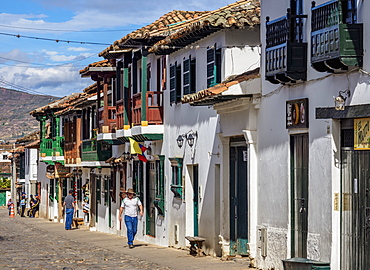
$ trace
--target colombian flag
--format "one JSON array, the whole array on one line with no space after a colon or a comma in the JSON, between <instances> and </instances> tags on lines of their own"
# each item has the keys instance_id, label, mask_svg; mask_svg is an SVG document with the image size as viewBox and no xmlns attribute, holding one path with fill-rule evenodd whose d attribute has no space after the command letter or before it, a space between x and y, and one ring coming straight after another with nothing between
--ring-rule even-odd
<instances>
[{"instance_id":1,"label":"colombian flag","mask_svg":"<svg viewBox=\"0 0 370 270\"><path fill-rule=\"evenodd\" d=\"M136 154L138 155L138 159L144 162L147 162L147 158L145 157L144 153L147 149L146 147L138 143L138 142L131 138L129 138L130 144L130 150L131 154Z\"/></svg>"}]
</instances>

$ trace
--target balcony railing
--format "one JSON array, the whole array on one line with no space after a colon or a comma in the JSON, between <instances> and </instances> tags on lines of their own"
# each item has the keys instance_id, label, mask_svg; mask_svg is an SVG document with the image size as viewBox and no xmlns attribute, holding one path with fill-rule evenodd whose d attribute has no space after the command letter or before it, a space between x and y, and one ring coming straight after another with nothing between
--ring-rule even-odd
<instances>
[{"instance_id":1,"label":"balcony railing","mask_svg":"<svg viewBox=\"0 0 370 270\"><path fill-rule=\"evenodd\" d=\"M51 156L63 156L64 154L64 137L59 137L59 136L54 139L42 139L40 145L40 153L42 157Z\"/></svg>"},{"instance_id":2,"label":"balcony railing","mask_svg":"<svg viewBox=\"0 0 370 270\"><path fill-rule=\"evenodd\" d=\"M266 79L272 83L278 84L279 83L294 83L298 81L306 80L307 62L307 43L302 43L302 19L307 16L301 15L293 15L289 13L287 15L278 19L272 21L270 22L267 18L266 31Z\"/></svg>"},{"instance_id":3,"label":"balcony railing","mask_svg":"<svg viewBox=\"0 0 370 270\"><path fill-rule=\"evenodd\" d=\"M75 164L77 159L79 156L77 144L76 142L67 142L69 143L65 143L64 151L64 155L65 163L68 164Z\"/></svg>"},{"instance_id":4,"label":"balcony railing","mask_svg":"<svg viewBox=\"0 0 370 270\"><path fill-rule=\"evenodd\" d=\"M42 139L40 145L40 153L42 157L48 156L52 156L53 150L52 139Z\"/></svg>"},{"instance_id":5,"label":"balcony railing","mask_svg":"<svg viewBox=\"0 0 370 270\"><path fill-rule=\"evenodd\" d=\"M100 108L99 109L99 132L102 133L115 133L116 129L116 107L114 106L108 106L107 113L107 115L105 115L105 112L104 107Z\"/></svg>"},{"instance_id":6,"label":"balcony railing","mask_svg":"<svg viewBox=\"0 0 370 270\"><path fill-rule=\"evenodd\" d=\"M361 67L363 59L363 25L355 23L347 24L346 16L343 12L341 0L333 0L318 6L312 6L311 59L312 66L318 71L323 72L332 72L337 69L347 70L350 67Z\"/></svg>"},{"instance_id":7,"label":"balcony railing","mask_svg":"<svg viewBox=\"0 0 370 270\"><path fill-rule=\"evenodd\" d=\"M124 123L124 100L117 101L116 109L117 107L116 116L117 116L116 125L117 129L123 129Z\"/></svg>"},{"instance_id":8,"label":"balcony railing","mask_svg":"<svg viewBox=\"0 0 370 270\"><path fill-rule=\"evenodd\" d=\"M90 139L88 140L84 140L82 143L82 161L105 161L111 157L112 155L111 145L107 144L103 144L103 143L94 139Z\"/></svg>"},{"instance_id":9,"label":"balcony railing","mask_svg":"<svg viewBox=\"0 0 370 270\"><path fill-rule=\"evenodd\" d=\"M146 95L146 119L149 125L154 125L163 124L163 92L159 91L148 91ZM141 93L137 93L139 94L134 95L132 99L132 110L131 123L136 126L141 125L142 117L141 119L142 109L142 104Z\"/></svg>"}]
</instances>

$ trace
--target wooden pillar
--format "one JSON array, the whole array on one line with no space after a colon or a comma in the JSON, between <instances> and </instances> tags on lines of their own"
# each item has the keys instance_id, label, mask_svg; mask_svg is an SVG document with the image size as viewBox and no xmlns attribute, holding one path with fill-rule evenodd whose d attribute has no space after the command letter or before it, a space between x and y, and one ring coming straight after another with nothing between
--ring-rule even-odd
<instances>
[{"instance_id":1,"label":"wooden pillar","mask_svg":"<svg viewBox=\"0 0 370 270\"><path fill-rule=\"evenodd\" d=\"M77 116L76 123L76 132L75 130L76 136L76 164L81 163L81 154L82 148L81 150L82 138L81 140L82 136L82 113L81 111Z\"/></svg>"},{"instance_id":2,"label":"wooden pillar","mask_svg":"<svg viewBox=\"0 0 370 270\"><path fill-rule=\"evenodd\" d=\"M148 77L147 70L147 60L148 50L146 49L142 49L142 56L141 61L142 65L142 73L141 88L142 86L141 93L141 126L148 126L147 115L147 98L146 100L147 92L147 75Z\"/></svg>"},{"instance_id":3,"label":"wooden pillar","mask_svg":"<svg viewBox=\"0 0 370 270\"><path fill-rule=\"evenodd\" d=\"M101 90L102 92L101 80L99 79L95 82L97 82L97 98L96 115L96 123L95 127L99 129L100 124L99 123L101 119L100 120L99 114L100 116L99 110L101 106ZM97 133L101 131L99 130Z\"/></svg>"},{"instance_id":4,"label":"wooden pillar","mask_svg":"<svg viewBox=\"0 0 370 270\"><path fill-rule=\"evenodd\" d=\"M129 90L130 92L129 83L129 72L128 67L131 62L132 64L132 57L131 53L125 53L124 57L123 74L124 79L123 77L124 82L123 87L124 109L124 130L128 130L130 127L129 115L128 113L131 108L130 107L130 100L129 102L130 95Z\"/></svg>"},{"instance_id":5,"label":"wooden pillar","mask_svg":"<svg viewBox=\"0 0 370 270\"><path fill-rule=\"evenodd\" d=\"M108 91L109 83L110 79L106 77L104 77L103 91L104 93L103 99L104 101L103 121L103 126L109 126L108 119Z\"/></svg>"}]
</instances>

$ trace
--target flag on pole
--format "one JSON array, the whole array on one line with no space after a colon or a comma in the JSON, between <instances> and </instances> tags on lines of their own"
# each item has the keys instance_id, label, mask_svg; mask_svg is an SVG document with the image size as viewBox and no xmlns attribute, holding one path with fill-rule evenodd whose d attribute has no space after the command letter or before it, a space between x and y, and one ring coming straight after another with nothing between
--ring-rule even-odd
<instances>
[{"instance_id":1,"label":"flag on pole","mask_svg":"<svg viewBox=\"0 0 370 270\"><path fill-rule=\"evenodd\" d=\"M139 146L142 152L142 154L138 154L138 159L144 162L147 162L148 161L145 155L144 156L144 152L148 149L146 147L140 144L139 145Z\"/></svg>"},{"instance_id":2,"label":"flag on pole","mask_svg":"<svg viewBox=\"0 0 370 270\"><path fill-rule=\"evenodd\" d=\"M129 138L130 144L130 153L132 154L136 154L138 155L138 159L144 162L146 162L148 161L144 154L144 153L147 149L146 147L138 143L138 142L131 138Z\"/></svg>"},{"instance_id":3,"label":"flag on pole","mask_svg":"<svg viewBox=\"0 0 370 270\"><path fill-rule=\"evenodd\" d=\"M142 154L142 151L138 143L138 142L131 138L129 138L130 144L130 153L133 154Z\"/></svg>"}]
</instances>

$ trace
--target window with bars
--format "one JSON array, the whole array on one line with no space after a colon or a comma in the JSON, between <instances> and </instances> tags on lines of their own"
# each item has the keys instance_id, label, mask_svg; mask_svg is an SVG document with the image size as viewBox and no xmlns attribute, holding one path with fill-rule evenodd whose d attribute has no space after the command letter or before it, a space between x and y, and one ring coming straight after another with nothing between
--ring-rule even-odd
<instances>
[{"instance_id":1,"label":"window with bars","mask_svg":"<svg viewBox=\"0 0 370 270\"><path fill-rule=\"evenodd\" d=\"M196 74L195 69L196 65L196 61L195 59L191 59L190 55L189 58L185 58L183 61L183 95L191 94L196 92L196 88L195 79Z\"/></svg>"},{"instance_id":2,"label":"window with bars","mask_svg":"<svg viewBox=\"0 0 370 270\"><path fill-rule=\"evenodd\" d=\"M207 88L215 85L221 82L221 48L216 48L216 43L215 45L207 49Z\"/></svg>"}]
</instances>

